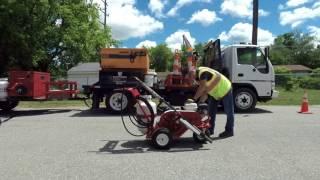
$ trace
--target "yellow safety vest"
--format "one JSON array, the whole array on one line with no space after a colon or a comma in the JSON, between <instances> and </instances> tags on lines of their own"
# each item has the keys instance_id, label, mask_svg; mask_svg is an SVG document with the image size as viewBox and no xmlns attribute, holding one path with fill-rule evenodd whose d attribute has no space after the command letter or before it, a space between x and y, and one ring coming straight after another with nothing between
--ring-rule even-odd
<instances>
[{"instance_id":1,"label":"yellow safety vest","mask_svg":"<svg viewBox=\"0 0 320 180\"><path fill-rule=\"evenodd\" d=\"M198 76L199 80L203 72L210 72L208 73L212 74L212 78L206 82L207 87L210 87L211 83L217 78L217 74L220 74L221 79L219 81L216 86L212 89L208 91L208 94L217 100L221 99L222 98L230 91L231 87L231 82L223 75L217 71L214 70L210 68L204 67L199 67L199 72Z\"/></svg>"}]
</instances>

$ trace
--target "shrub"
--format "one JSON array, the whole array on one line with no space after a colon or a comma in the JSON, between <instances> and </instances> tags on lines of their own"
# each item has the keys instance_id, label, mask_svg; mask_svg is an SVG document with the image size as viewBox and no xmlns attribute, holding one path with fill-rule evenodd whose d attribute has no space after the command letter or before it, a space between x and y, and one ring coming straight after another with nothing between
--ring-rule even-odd
<instances>
[{"instance_id":1,"label":"shrub","mask_svg":"<svg viewBox=\"0 0 320 180\"><path fill-rule=\"evenodd\" d=\"M312 77L306 76L308 77L304 77L299 80L299 83L301 88L310 89L320 89L320 78L316 77Z\"/></svg>"},{"instance_id":2,"label":"shrub","mask_svg":"<svg viewBox=\"0 0 320 180\"><path fill-rule=\"evenodd\" d=\"M293 78L291 73L288 68L282 67L276 67L275 70L276 75L275 78L275 83L280 86L284 87L287 91L289 91L298 87L297 84L298 81L294 78Z\"/></svg>"}]
</instances>

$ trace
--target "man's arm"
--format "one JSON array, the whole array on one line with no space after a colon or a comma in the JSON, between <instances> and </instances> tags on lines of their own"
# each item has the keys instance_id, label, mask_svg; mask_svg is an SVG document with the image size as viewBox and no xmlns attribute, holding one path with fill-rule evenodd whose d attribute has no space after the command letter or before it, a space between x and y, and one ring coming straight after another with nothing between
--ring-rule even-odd
<instances>
[{"instance_id":1,"label":"man's arm","mask_svg":"<svg viewBox=\"0 0 320 180\"><path fill-rule=\"evenodd\" d=\"M216 75L215 80L206 88L209 90L211 90L215 88L221 79L221 75L219 73L215 73Z\"/></svg>"},{"instance_id":2,"label":"man's arm","mask_svg":"<svg viewBox=\"0 0 320 180\"><path fill-rule=\"evenodd\" d=\"M195 94L193 99L196 101L197 99L201 97L207 93L206 80L200 80L199 86L196 92L196 94Z\"/></svg>"}]
</instances>

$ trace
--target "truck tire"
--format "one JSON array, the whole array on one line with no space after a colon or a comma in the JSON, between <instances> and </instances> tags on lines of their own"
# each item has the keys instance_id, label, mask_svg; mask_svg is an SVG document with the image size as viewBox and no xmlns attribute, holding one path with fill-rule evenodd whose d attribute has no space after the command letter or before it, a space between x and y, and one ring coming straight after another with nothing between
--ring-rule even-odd
<instances>
[{"instance_id":1,"label":"truck tire","mask_svg":"<svg viewBox=\"0 0 320 180\"><path fill-rule=\"evenodd\" d=\"M238 112L250 112L254 110L256 105L257 99L256 95L251 89L247 88L239 88L234 91L234 101L235 111Z\"/></svg>"},{"instance_id":2,"label":"truck tire","mask_svg":"<svg viewBox=\"0 0 320 180\"><path fill-rule=\"evenodd\" d=\"M132 106L132 98L130 94L122 91L117 90L115 91L114 91L106 97L106 101L105 102L107 110L111 112L112 113L118 114L122 112L123 113L127 113L130 109ZM121 104L121 98L122 100L122 107Z\"/></svg>"},{"instance_id":3,"label":"truck tire","mask_svg":"<svg viewBox=\"0 0 320 180\"><path fill-rule=\"evenodd\" d=\"M5 111L9 111L13 109L19 104L19 100L13 99L9 99L6 101L1 101L0 104L0 109L4 110Z\"/></svg>"}]
</instances>

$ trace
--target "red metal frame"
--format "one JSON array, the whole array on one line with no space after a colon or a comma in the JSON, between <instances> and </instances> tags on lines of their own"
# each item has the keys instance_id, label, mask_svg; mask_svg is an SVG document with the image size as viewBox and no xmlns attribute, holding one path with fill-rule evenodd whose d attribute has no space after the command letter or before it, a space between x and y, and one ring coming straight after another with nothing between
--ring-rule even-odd
<instances>
[{"instance_id":1,"label":"red metal frame","mask_svg":"<svg viewBox=\"0 0 320 180\"><path fill-rule=\"evenodd\" d=\"M193 111L189 111L179 110L175 111L171 110L173 111L167 111L162 114L160 118L160 120L154 127L150 127L147 132L147 138L152 138L152 136L158 129L165 128L169 129L171 133L173 138L176 139L180 138L188 129L181 123L179 121L180 117L186 120L191 124L201 130L206 130L211 127L209 117L203 120L200 114L200 113Z\"/></svg>"},{"instance_id":2,"label":"red metal frame","mask_svg":"<svg viewBox=\"0 0 320 180\"><path fill-rule=\"evenodd\" d=\"M77 83L69 81L62 81L50 82L50 73L33 71L9 71L9 78L8 95L11 97L24 98L36 100L46 100L56 98L74 98L80 92L77 88ZM52 88L55 87L55 89Z\"/></svg>"},{"instance_id":3,"label":"red metal frame","mask_svg":"<svg viewBox=\"0 0 320 180\"><path fill-rule=\"evenodd\" d=\"M46 94L46 99L55 98L59 98L63 97L64 98L74 98L79 92L79 90L77 88L77 83L73 81L58 81L54 82L50 82L46 84L47 91ZM51 89L53 87L58 87L55 90Z\"/></svg>"}]
</instances>

